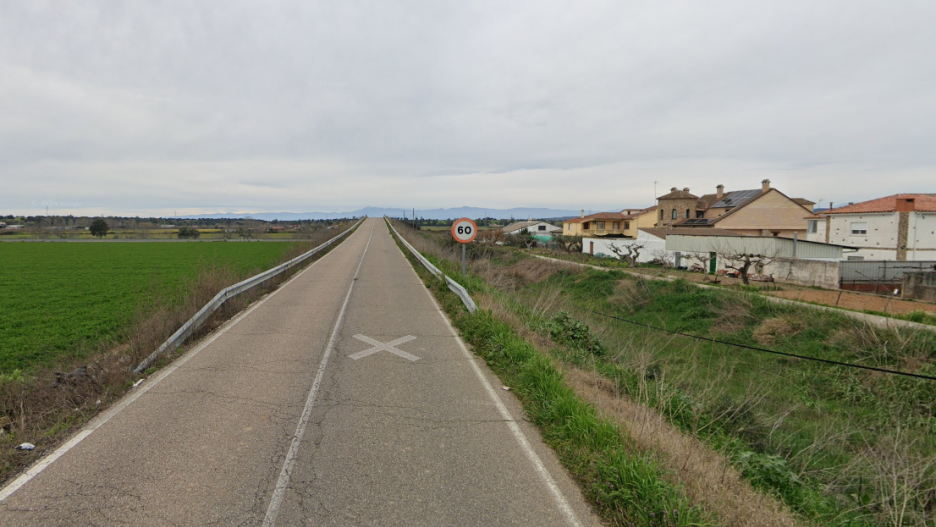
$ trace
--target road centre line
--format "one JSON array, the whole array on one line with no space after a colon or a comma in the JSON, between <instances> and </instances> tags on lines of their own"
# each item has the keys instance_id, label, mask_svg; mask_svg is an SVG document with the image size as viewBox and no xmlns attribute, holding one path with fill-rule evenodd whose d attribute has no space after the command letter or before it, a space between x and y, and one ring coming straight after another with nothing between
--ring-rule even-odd
<instances>
[{"instance_id":1,"label":"road centre line","mask_svg":"<svg viewBox=\"0 0 936 527\"><path fill-rule=\"evenodd\" d=\"M329 339L302 413L285 459L263 522L263 527L270 527L274 526L289 484L290 477L302 438L311 415L312 408L330 356L335 346L337 335L343 322L354 284L358 277L373 235L375 221L372 225L372 229L357 269L350 283L349 288Z\"/></svg>"},{"instance_id":2,"label":"road centre line","mask_svg":"<svg viewBox=\"0 0 936 527\"><path fill-rule=\"evenodd\" d=\"M117 404L93 419L74 436L56 449L50 454L42 458L14 480L0 490L0 502L2 502L31 480L40 474L54 462L80 443L98 429L184 364L212 343L256 309L273 297L289 284L311 269L317 264L332 254L330 250L326 255L316 261L285 282L279 287L227 322L205 340L160 371L147 382L143 382L138 388L133 388L131 392L122 398Z\"/></svg>"},{"instance_id":3,"label":"road centre line","mask_svg":"<svg viewBox=\"0 0 936 527\"><path fill-rule=\"evenodd\" d=\"M570 526L581 527L575 513L552 476L517 423L499 397L497 392L486 377L477 363L478 358L471 353L453 326L427 286L424 291L429 296L474 372L523 452L533 466L535 470L552 495L556 505ZM407 259L408 264L418 280L423 281Z\"/></svg>"}]
</instances>

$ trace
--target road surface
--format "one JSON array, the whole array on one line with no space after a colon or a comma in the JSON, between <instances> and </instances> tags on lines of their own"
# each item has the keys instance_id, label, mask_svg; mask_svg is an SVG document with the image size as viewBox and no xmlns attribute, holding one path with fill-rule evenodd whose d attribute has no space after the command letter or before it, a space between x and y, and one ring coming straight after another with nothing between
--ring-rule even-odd
<instances>
[{"instance_id":1,"label":"road surface","mask_svg":"<svg viewBox=\"0 0 936 527\"><path fill-rule=\"evenodd\" d=\"M169 366L150 377L69 441L0 491L0 525L538 525L593 525L597 522L575 486L531 425L522 421L519 404L478 359L469 354L393 240L382 220L370 219L336 249L204 339Z\"/></svg>"}]
</instances>

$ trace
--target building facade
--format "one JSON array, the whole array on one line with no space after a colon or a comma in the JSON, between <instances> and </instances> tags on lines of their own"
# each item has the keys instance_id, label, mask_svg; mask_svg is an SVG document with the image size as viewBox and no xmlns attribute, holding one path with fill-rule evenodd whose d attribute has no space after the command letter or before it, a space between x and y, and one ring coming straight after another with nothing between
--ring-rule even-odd
<instances>
[{"instance_id":1,"label":"building facade","mask_svg":"<svg viewBox=\"0 0 936 527\"><path fill-rule=\"evenodd\" d=\"M891 196L849 205L826 211L807 217L807 240L843 245L856 248L857 252L847 255L851 259L912 261L925 261L936 260L936 194L896 194Z\"/></svg>"},{"instance_id":2,"label":"building facade","mask_svg":"<svg viewBox=\"0 0 936 527\"><path fill-rule=\"evenodd\" d=\"M658 198L657 226L665 228L683 227L690 228L719 228L750 236L768 236L791 237L795 234L801 236L806 234L807 225L803 213L811 214L813 202L802 198L791 198L771 187L769 180L762 180L762 188L727 192L722 185L718 185L715 193L698 197L690 193L688 187L681 190L673 188L670 193Z\"/></svg>"}]
</instances>

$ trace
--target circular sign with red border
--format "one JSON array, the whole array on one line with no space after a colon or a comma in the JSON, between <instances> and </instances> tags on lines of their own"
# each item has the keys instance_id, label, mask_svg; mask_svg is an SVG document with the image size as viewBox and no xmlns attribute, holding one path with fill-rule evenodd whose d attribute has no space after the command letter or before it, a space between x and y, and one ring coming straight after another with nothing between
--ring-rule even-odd
<instances>
[{"instance_id":1,"label":"circular sign with red border","mask_svg":"<svg viewBox=\"0 0 936 527\"><path fill-rule=\"evenodd\" d=\"M453 238L460 243L469 243L474 240L477 235L478 229L476 223L472 220L468 218L462 218L454 222L451 230Z\"/></svg>"}]
</instances>

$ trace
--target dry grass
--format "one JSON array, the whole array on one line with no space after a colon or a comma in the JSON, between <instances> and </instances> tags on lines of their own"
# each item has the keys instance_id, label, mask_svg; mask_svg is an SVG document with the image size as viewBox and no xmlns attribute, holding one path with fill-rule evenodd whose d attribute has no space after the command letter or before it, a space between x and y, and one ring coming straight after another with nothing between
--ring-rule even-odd
<instances>
[{"instance_id":1,"label":"dry grass","mask_svg":"<svg viewBox=\"0 0 936 527\"><path fill-rule=\"evenodd\" d=\"M702 504L718 516L722 526L799 526L793 514L776 500L754 490L731 465L730 461L697 438L684 433L669 423L658 411L621 395L612 381L595 372L590 372L565 364L563 368L565 381L582 399L591 404L605 417L617 423L636 447L657 457L673 476L675 482L683 486L693 503ZM479 295L476 300L480 308L491 310L495 317L510 324L518 334L541 350L549 350L553 345L549 338L529 328L516 313L499 301L486 295ZM641 342L616 341L608 348L627 355L630 365L646 379L654 373L657 359L648 353L641 353ZM561 294L546 288L533 303L535 311L550 313L562 307ZM711 393L697 394L701 398L716 398L721 396L726 383L712 382ZM667 383L647 383L645 389Z\"/></svg>"},{"instance_id":2,"label":"dry grass","mask_svg":"<svg viewBox=\"0 0 936 527\"><path fill-rule=\"evenodd\" d=\"M919 338L919 332L912 329L895 325L887 330L883 330L866 322L852 320L849 326L835 332L830 338L830 343L844 346L857 357L882 365L895 361L912 361L916 358L911 350L915 349L915 339Z\"/></svg>"},{"instance_id":3,"label":"dry grass","mask_svg":"<svg viewBox=\"0 0 936 527\"><path fill-rule=\"evenodd\" d=\"M529 284L542 282L560 270L568 270L572 272L581 272L581 268L540 259L530 258L524 258L513 265L505 267L495 265L488 259L479 259L472 262L471 271L480 276L489 284L498 289L509 291L516 291Z\"/></svg>"},{"instance_id":4,"label":"dry grass","mask_svg":"<svg viewBox=\"0 0 936 527\"><path fill-rule=\"evenodd\" d=\"M778 342L783 342L796 335L805 329L805 324L800 320L786 316L782 316L764 320L753 332L753 337L759 343L763 345L772 345Z\"/></svg>"},{"instance_id":5,"label":"dry grass","mask_svg":"<svg viewBox=\"0 0 936 527\"><path fill-rule=\"evenodd\" d=\"M736 295L726 295L715 311L720 315L711 328L712 332L725 333L733 333L742 329L754 319L752 302L748 296L735 294Z\"/></svg>"},{"instance_id":6,"label":"dry grass","mask_svg":"<svg viewBox=\"0 0 936 527\"><path fill-rule=\"evenodd\" d=\"M682 485L693 502L702 504L719 517L722 525L730 527L755 526L798 526L795 516L776 501L755 491L731 465L726 458L697 439L682 433L656 411L621 396L612 382L596 373L567 367L564 373L567 384L581 397L596 407L603 416L621 425L637 448L659 456L672 470L673 477Z\"/></svg>"}]
</instances>

